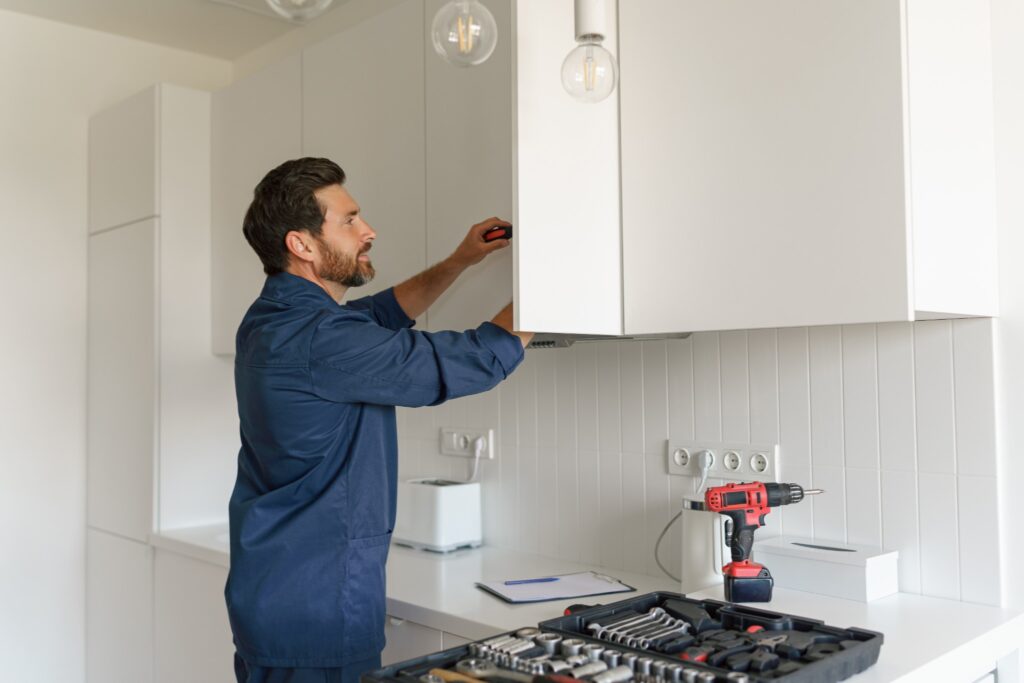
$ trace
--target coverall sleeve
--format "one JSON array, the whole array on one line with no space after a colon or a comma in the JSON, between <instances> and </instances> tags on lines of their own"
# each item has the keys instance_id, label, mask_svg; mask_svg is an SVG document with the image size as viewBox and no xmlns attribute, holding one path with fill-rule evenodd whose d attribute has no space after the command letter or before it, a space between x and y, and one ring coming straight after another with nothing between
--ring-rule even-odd
<instances>
[{"instance_id":1,"label":"coverall sleeve","mask_svg":"<svg viewBox=\"0 0 1024 683\"><path fill-rule=\"evenodd\" d=\"M313 392L329 401L413 407L437 404L453 398L488 391L509 375L523 359L524 352L519 338L488 322L465 332L445 332L429 333L406 329L392 330L369 321L364 316L350 315L329 316L317 326L310 351L310 370Z\"/></svg>"},{"instance_id":2,"label":"coverall sleeve","mask_svg":"<svg viewBox=\"0 0 1024 683\"><path fill-rule=\"evenodd\" d=\"M412 327L416 321L409 318L396 299L393 288L389 288L376 294L347 302L345 306L363 311L372 317L379 325L392 330L397 330Z\"/></svg>"}]
</instances>

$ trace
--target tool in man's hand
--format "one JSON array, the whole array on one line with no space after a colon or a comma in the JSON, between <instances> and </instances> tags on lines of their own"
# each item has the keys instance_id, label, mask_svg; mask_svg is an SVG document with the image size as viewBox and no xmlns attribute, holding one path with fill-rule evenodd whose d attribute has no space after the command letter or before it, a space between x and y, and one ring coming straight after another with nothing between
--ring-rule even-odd
<instances>
[{"instance_id":1,"label":"tool in man's hand","mask_svg":"<svg viewBox=\"0 0 1024 683\"><path fill-rule=\"evenodd\" d=\"M496 226L484 234L483 238L485 242L491 242L500 239L512 239L512 226Z\"/></svg>"},{"instance_id":2,"label":"tool in man's hand","mask_svg":"<svg viewBox=\"0 0 1024 683\"><path fill-rule=\"evenodd\" d=\"M749 482L745 483L732 483L721 486L708 488L705 494L706 510L729 516L733 523L730 544L732 561L723 568L725 579L725 599L734 602L767 602L771 600L773 580L767 568L750 560L755 530L764 525L764 518L772 508L800 502L805 496L823 493L820 489L805 489L798 484Z\"/></svg>"}]
</instances>

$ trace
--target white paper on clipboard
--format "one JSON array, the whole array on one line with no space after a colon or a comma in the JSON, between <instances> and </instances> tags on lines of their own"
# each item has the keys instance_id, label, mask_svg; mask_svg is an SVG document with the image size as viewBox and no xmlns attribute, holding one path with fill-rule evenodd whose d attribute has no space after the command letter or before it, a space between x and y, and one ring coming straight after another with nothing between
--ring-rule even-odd
<instances>
[{"instance_id":1,"label":"white paper on clipboard","mask_svg":"<svg viewBox=\"0 0 1024 683\"><path fill-rule=\"evenodd\" d=\"M612 577L591 571L558 575L556 581L532 582L516 583L508 586L504 580L500 581L478 582L476 586L510 603L538 602L634 591L633 587L627 585ZM519 581L529 581L522 579L515 579Z\"/></svg>"}]
</instances>

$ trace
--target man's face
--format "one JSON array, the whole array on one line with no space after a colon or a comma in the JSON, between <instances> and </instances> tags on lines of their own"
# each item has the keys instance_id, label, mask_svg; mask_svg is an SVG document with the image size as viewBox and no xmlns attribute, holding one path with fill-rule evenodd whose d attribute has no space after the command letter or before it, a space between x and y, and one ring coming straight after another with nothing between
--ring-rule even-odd
<instances>
[{"instance_id":1,"label":"man's face","mask_svg":"<svg viewBox=\"0 0 1024 683\"><path fill-rule=\"evenodd\" d=\"M348 287L362 286L373 279L375 271L368 255L376 234L370 225L363 220L358 205L344 187L336 184L317 190L315 195L324 209L324 218L321 235L314 238L318 247L318 257L315 262L317 274L320 278Z\"/></svg>"}]
</instances>

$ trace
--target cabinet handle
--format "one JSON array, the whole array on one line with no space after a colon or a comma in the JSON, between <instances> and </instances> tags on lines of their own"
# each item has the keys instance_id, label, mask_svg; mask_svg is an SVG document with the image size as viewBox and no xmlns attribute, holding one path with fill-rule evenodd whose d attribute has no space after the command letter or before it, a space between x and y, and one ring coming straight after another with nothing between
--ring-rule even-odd
<instances>
[{"instance_id":1,"label":"cabinet handle","mask_svg":"<svg viewBox=\"0 0 1024 683\"><path fill-rule=\"evenodd\" d=\"M394 627L398 627L405 623L405 619L395 618L397 617L388 616L389 624Z\"/></svg>"}]
</instances>

